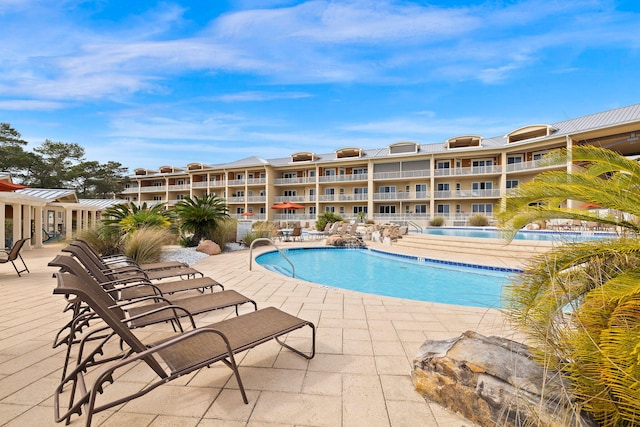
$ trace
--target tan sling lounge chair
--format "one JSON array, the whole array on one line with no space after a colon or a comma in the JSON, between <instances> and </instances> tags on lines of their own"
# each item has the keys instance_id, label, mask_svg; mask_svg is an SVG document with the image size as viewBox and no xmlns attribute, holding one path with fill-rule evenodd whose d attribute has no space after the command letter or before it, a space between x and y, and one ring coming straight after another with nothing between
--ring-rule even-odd
<instances>
[{"instance_id":1,"label":"tan sling lounge chair","mask_svg":"<svg viewBox=\"0 0 640 427\"><path fill-rule=\"evenodd\" d=\"M146 296L155 295L171 294L177 292L198 289L204 290L208 288L213 292L213 287L218 287L225 289L220 283L208 277L204 277L192 279L182 280L151 282L147 275L142 273L139 269L135 268L128 270L126 274L114 274L112 270L100 268L100 264L91 255L84 251L80 247L73 245L69 245L61 250L64 252L71 253L98 282L102 284L108 284L113 287L118 288L119 295L116 299L132 299Z\"/></svg>"},{"instance_id":2,"label":"tan sling lounge chair","mask_svg":"<svg viewBox=\"0 0 640 427\"><path fill-rule=\"evenodd\" d=\"M196 327L191 316L229 307L234 307L237 316L239 306L250 302L253 306L254 310L258 310L256 302L233 290L225 290L218 292L177 298L173 297L153 296L125 302L116 300L113 293L105 292L98 282L74 259L68 256L58 255L47 265L60 268L61 272L71 273L80 279L82 285L93 288L95 293L103 297L105 302L120 320L133 328L141 327L162 322L172 322L174 329L182 330L179 318L188 316L191 320L192 327ZM67 344L67 351L65 363L63 367L63 378L66 373L67 366L72 346L80 342L82 330L87 327L95 318L95 314L77 298L69 301L68 311L72 312L72 320L61 328L54 339L54 348L62 344Z\"/></svg>"},{"instance_id":3,"label":"tan sling lounge chair","mask_svg":"<svg viewBox=\"0 0 640 427\"><path fill-rule=\"evenodd\" d=\"M58 286L53 292L68 297L72 295L84 302L109 326L103 330L107 333L103 345L112 338L120 338L126 347L119 360L95 367L95 371L87 372L94 362L96 353L92 353L84 357L80 353L75 369L65 377L55 391L54 406L56 423L64 420L68 424L73 414L86 413L86 426L90 426L94 414L121 404L145 394L169 381L220 361L232 369L244 402L249 402L233 355L274 339L284 347L308 359L315 356L315 327L312 323L288 314L276 308L270 307L178 334L171 338L145 345L138 338L113 312L105 301L105 297L89 287L83 285L78 277L68 273L56 272ZM144 384L141 389L124 396L119 395L100 404L96 401L99 395L109 391L115 384L103 390L104 384L117 382L121 373L140 363L146 366L155 373L156 379ZM280 338L305 326L311 327L311 348L308 355L284 343ZM95 378L90 384L84 380L88 372ZM60 400L66 396L69 402L62 409Z\"/></svg>"},{"instance_id":4,"label":"tan sling lounge chair","mask_svg":"<svg viewBox=\"0 0 640 427\"><path fill-rule=\"evenodd\" d=\"M27 240L31 240L29 238L25 238L15 242L15 243L10 250L0 250L0 263L6 263L11 262L15 270L19 277L21 277L21 273L25 272L29 273L28 267L27 267L25 262L20 253L21 250ZM22 263L24 268L19 270L15 262L18 258Z\"/></svg>"}]
</instances>

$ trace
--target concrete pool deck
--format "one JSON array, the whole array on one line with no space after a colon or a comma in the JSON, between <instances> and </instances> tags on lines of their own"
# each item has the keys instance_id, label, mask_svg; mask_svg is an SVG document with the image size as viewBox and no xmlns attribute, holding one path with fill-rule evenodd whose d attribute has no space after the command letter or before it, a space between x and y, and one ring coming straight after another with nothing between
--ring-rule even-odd
<instances>
[{"instance_id":1,"label":"concrete pool deck","mask_svg":"<svg viewBox=\"0 0 640 427\"><path fill-rule=\"evenodd\" d=\"M412 361L425 339L444 339L457 336L467 330L513 338L514 333L498 310L439 304L372 295L327 287L281 276L253 263L253 271L249 271L249 251L243 250L210 257L197 263L196 268L225 285L256 300L259 307L273 306L315 323L317 330L316 357L308 362L272 341L238 355L237 360L250 403L244 405L230 370L221 363L169 383L138 399L95 415L92 425L99 426L334 426L473 426L469 421L435 404L426 402L414 389L410 377ZM65 348L52 349L52 340L58 329L70 319L70 314L61 312L65 305L63 298L52 294L55 283L48 263L64 245L57 243L22 253L31 273L18 277L9 264L0 267L0 425L15 426L35 425L44 426L64 425L54 423L53 392L58 383ZM133 389L150 380L146 372L140 373L134 368L115 381L122 387ZM196 317L199 326L235 315L231 308ZM298 243L277 243L282 247L325 245L323 240ZM143 335L166 330L166 324L135 330ZM72 417L71 425L84 425L85 415ZM393 245L368 244L372 247L393 252ZM259 247L254 250L254 256L271 247Z\"/></svg>"}]
</instances>

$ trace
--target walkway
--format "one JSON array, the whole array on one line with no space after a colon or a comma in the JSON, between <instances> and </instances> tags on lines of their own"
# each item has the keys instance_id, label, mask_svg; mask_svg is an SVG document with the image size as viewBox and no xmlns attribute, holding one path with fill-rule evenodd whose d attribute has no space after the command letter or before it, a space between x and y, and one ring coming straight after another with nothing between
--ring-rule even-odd
<instances>
[{"instance_id":1,"label":"walkway","mask_svg":"<svg viewBox=\"0 0 640 427\"><path fill-rule=\"evenodd\" d=\"M410 378L412 360L425 340L450 338L470 329L489 335L509 336L511 332L498 311L389 298L330 288L280 276L255 265L252 272L248 271L248 251L240 251L211 257L196 264L197 268L226 286L257 299L259 307L274 306L316 323L317 329L317 356L308 362L272 342L241 354L237 359L250 404L244 405L228 368L220 364L162 386L144 397L96 415L93 425L110 426L291 426L471 426L469 422L434 404L427 403L413 388ZM18 279L9 264L0 267L0 426L53 426L53 391L59 380L63 349L51 349L52 338L59 327L69 320L69 313L61 313L65 305L62 297L51 295L55 283L47 264L63 245L58 243L23 253L31 272ZM146 372L133 369L116 382L133 388L149 379ZM198 317L198 324L206 324L234 314L231 309ZM84 417L73 417L72 425L84 425ZM144 334L155 329L145 327ZM323 242L302 242L308 245Z\"/></svg>"}]
</instances>

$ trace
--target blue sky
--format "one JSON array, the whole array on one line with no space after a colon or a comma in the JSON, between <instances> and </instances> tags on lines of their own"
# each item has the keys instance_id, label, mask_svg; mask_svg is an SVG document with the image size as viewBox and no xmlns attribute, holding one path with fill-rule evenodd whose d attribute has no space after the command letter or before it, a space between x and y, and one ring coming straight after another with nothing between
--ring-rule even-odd
<instances>
[{"instance_id":1,"label":"blue sky","mask_svg":"<svg viewBox=\"0 0 640 427\"><path fill-rule=\"evenodd\" d=\"M155 1L141 0L0 0L0 122L9 122L35 148L47 139L81 144L88 160L118 161L132 170L137 167L183 166L191 162L216 164L256 155L266 158L285 157L297 151L331 152L342 147L378 148L400 141L438 143L460 134L500 135L527 124L550 123L640 102L640 5L635 0L425 1L370 0L316 1L260 0Z\"/></svg>"}]
</instances>

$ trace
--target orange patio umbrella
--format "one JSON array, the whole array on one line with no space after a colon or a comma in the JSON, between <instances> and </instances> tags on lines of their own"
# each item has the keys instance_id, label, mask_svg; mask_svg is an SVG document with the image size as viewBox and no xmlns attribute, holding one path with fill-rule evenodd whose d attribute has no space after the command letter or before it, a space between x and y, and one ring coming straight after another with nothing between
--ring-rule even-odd
<instances>
[{"instance_id":1,"label":"orange patio umbrella","mask_svg":"<svg viewBox=\"0 0 640 427\"><path fill-rule=\"evenodd\" d=\"M283 202L281 203L275 204L270 208L275 209L294 209L292 210L300 209L304 209L304 206L296 203L290 202Z\"/></svg>"}]
</instances>

